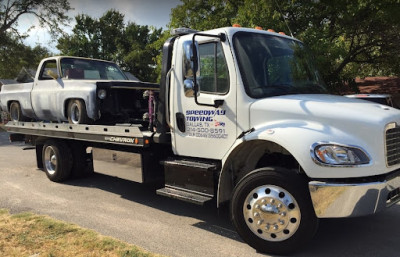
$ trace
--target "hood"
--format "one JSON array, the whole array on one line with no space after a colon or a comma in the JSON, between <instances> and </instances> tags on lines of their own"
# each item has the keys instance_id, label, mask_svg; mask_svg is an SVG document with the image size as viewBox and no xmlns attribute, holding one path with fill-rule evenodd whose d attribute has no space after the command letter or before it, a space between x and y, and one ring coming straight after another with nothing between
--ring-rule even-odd
<instances>
[{"instance_id":1,"label":"hood","mask_svg":"<svg viewBox=\"0 0 400 257\"><path fill-rule=\"evenodd\" d=\"M330 95L287 95L257 100L250 107L250 123L252 128L264 137L277 143L292 153L299 162L309 177L338 178L350 177L371 176L386 173L398 168L399 164L387 168L386 164L385 143L385 125L395 122L400 125L400 111L391 107L363 100ZM332 168L316 165L310 158L310 150L313 144L319 142L328 142L353 146L363 149L371 158L371 165L362 166L358 169L341 167L336 169L332 173ZM263 133L271 130L274 133Z\"/></svg>"},{"instance_id":2,"label":"hood","mask_svg":"<svg viewBox=\"0 0 400 257\"><path fill-rule=\"evenodd\" d=\"M350 123L355 126L371 126L383 129L386 124L393 122L400 121L400 111L391 107L367 101L331 95L287 95L283 96L273 97L259 100L253 103L250 108L250 121L251 127L257 127L266 121L270 122L288 120L296 120L320 123L326 126L341 127L342 125L348 127Z\"/></svg>"},{"instance_id":3,"label":"hood","mask_svg":"<svg viewBox=\"0 0 400 257\"><path fill-rule=\"evenodd\" d=\"M102 81L96 81L96 85L100 88L105 88L124 89L132 89L151 90L159 90L159 85L154 83L145 82L137 81L109 81L106 80Z\"/></svg>"}]
</instances>

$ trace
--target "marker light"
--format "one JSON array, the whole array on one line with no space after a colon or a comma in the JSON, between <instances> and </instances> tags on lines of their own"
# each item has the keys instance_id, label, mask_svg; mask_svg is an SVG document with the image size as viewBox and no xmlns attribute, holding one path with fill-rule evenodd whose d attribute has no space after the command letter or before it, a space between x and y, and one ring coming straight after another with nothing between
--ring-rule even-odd
<instances>
[{"instance_id":1,"label":"marker light","mask_svg":"<svg viewBox=\"0 0 400 257\"><path fill-rule=\"evenodd\" d=\"M233 27L241 27L241 25L236 23L231 26Z\"/></svg>"},{"instance_id":2,"label":"marker light","mask_svg":"<svg viewBox=\"0 0 400 257\"><path fill-rule=\"evenodd\" d=\"M259 26L256 26L255 29L258 30L263 30L263 28Z\"/></svg>"},{"instance_id":3,"label":"marker light","mask_svg":"<svg viewBox=\"0 0 400 257\"><path fill-rule=\"evenodd\" d=\"M266 30L269 32L275 32L275 30L271 29Z\"/></svg>"},{"instance_id":4,"label":"marker light","mask_svg":"<svg viewBox=\"0 0 400 257\"><path fill-rule=\"evenodd\" d=\"M279 32L279 34L283 35L287 35L283 32Z\"/></svg>"}]
</instances>

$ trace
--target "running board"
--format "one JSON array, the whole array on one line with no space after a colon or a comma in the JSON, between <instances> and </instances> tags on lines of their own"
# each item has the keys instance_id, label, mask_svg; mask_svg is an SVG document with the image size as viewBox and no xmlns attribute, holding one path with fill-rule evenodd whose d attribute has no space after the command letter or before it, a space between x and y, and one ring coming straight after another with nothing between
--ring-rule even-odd
<instances>
[{"instance_id":1,"label":"running board","mask_svg":"<svg viewBox=\"0 0 400 257\"><path fill-rule=\"evenodd\" d=\"M212 196L191 191L173 187L166 186L166 187L159 189L156 191L158 195L166 196L171 198L180 200L192 203L199 205L204 205L205 203L206 202L211 200Z\"/></svg>"}]
</instances>

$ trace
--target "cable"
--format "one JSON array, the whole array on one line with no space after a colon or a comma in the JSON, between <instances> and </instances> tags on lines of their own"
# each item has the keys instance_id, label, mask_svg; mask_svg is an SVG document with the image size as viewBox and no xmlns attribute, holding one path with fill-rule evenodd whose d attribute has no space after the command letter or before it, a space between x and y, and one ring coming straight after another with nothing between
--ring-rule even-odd
<instances>
[{"instance_id":1,"label":"cable","mask_svg":"<svg viewBox=\"0 0 400 257\"><path fill-rule=\"evenodd\" d=\"M278 4L276 0L274 0L275 3L278 8L279 11L281 15L282 16L285 23L290 33L291 37L294 37L292 32L290 28L284 15L283 15L279 5Z\"/></svg>"}]
</instances>

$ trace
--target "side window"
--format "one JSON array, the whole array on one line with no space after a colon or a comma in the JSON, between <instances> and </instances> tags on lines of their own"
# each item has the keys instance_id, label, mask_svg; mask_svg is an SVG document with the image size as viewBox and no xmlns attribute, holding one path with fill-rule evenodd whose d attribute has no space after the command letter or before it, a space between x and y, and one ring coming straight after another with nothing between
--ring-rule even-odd
<instances>
[{"instance_id":1,"label":"side window","mask_svg":"<svg viewBox=\"0 0 400 257\"><path fill-rule=\"evenodd\" d=\"M48 76L48 71L51 70L56 74L57 74L57 67L56 60L48 60L50 61L46 61L42 66L41 73L40 72L39 80L49 80L53 79L49 74Z\"/></svg>"},{"instance_id":2,"label":"side window","mask_svg":"<svg viewBox=\"0 0 400 257\"><path fill-rule=\"evenodd\" d=\"M208 93L226 94L229 90L229 75L227 66L220 42L213 42L199 45L200 69L200 75L198 79L201 92Z\"/></svg>"}]
</instances>

